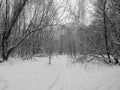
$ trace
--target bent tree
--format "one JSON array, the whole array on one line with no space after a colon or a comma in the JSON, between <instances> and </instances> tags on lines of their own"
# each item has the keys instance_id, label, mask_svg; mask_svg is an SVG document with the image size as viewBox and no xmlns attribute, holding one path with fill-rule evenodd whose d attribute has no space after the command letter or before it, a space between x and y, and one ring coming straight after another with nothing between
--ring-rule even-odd
<instances>
[{"instance_id":1,"label":"bent tree","mask_svg":"<svg viewBox=\"0 0 120 90\"><path fill-rule=\"evenodd\" d=\"M7 61L9 57L25 39L29 37L32 33L46 29L49 27L58 25L58 21L57 23L55 22L57 14L57 12L60 7L55 8L53 0L48 0L50 1L44 0L11 0L1 0L0 9L0 24L2 38L1 39L1 54L3 61ZM14 44L10 45L11 37L14 38L15 38L13 33L17 33L15 32L19 32L17 36L17 38L18 38ZM22 21L20 25L20 27L18 24L18 23L21 19L23 13L28 19L26 21ZM19 27L20 30L18 31L17 31ZM22 34L23 30L25 32ZM31 7L31 8L28 7L32 6ZM28 15L29 13L30 15ZM29 16L31 15L31 17ZM29 10L30 9L32 10Z\"/></svg>"},{"instance_id":2,"label":"bent tree","mask_svg":"<svg viewBox=\"0 0 120 90\"><path fill-rule=\"evenodd\" d=\"M10 7L9 2L10 1L6 0L5 3L5 8L3 5L3 8L7 9L5 11L3 23L4 23L4 27L2 31L2 43L1 41L2 55L3 61L6 61L7 60L9 55L13 49L13 48L8 50L8 40L11 34L12 29L16 23L18 19L20 14L22 11L22 10L24 7L27 1L28 0L20 0L22 1L16 0L15 2L16 4L14 6L15 10L14 8L13 16L11 18L9 14L10 14L10 9L9 5ZM19 1L18 3L16 2ZM3 1L2 3L4 3Z\"/></svg>"}]
</instances>

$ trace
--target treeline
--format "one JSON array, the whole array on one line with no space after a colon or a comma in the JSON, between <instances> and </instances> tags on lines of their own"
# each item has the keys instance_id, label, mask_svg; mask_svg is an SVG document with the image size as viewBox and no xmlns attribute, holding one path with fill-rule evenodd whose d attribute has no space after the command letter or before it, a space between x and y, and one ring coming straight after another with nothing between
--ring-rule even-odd
<instances>
[{"instance_id":1,"label":"treeline","mask_svg":"<svg viewBox=\"0 0 120 90\"><path fill-rule=\"evenodd\" d=\"M113 63L111 62L119 63L120 49L120 1L118 0L91 0L93 10L88 11L86 7L84 7L85 5L85 1L87 0L78 0L77 7L71 8L71 3L67 0L64 1L57 7L56 8L54 0L1 0L0 3L0 53L1 57L5 62L11 56L18 56L23 58L26 57L31 57L37 54L43 54L48 55L50 59L53 54L66 54L75 57L78 55L98 55L102 56L102 57L106 63ZM64 9L68 12L66 16L67 16L72 20L68 23L61 23L62 20L68 17L63 17L66 12L62 12L61 17L58 12L61 8L61 4L62 6L63 2L66 2L67 8ZM91 15L92 20L88 21L89 23L90 24L87 23L86 18L86 12L87 12L89 11L90 17ZM114 56L114 60L110 58Z\"/></svg>"}]
</instances>

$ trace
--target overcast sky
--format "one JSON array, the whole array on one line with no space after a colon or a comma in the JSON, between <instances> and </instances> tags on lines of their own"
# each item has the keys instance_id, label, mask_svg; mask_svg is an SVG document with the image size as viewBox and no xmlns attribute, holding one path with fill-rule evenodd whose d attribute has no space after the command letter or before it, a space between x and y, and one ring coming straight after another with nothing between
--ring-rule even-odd
<instances>
[{"instance_id":1,"label":"overcast sky","mask_svg":"<svg viewBox=\"0 0 120 90\"><path fill-rule=\"evenodd\" d=\"M62 6L61 9L59 10L59 15L61 17L61 15L62 15L62 18L65 18L62 20L62 23L67 23L71 21L70 18L67 17L68 14L69 14L69 11L67 10L66 11L62 11L65 10L65 8L67 8L67 5L66 5L66 0L54 0L56 3L55 5L56 5L56 7ZM85 20L84 20L84 23L86 23L86 25L89 25L92 19L93 19L91 13L89 11L93 11L93 7L89 0L86 0L84 7L85 8ZM73 9L75 7L77 6L77 2L78 0L68 0L70 4L71 3L71 8ZM76 8L77 9L77 8ZM64 14L63 13L64 13ZM62 14L63 14L63 15Z\"/></svg>"},{"instance_id":2,"label":"overcast sky","mask_svg":"<svg viewBox=\"0 0 120 90\"><path fill-rule=\"evenodd\" d=\"M58 10L58 19L59 17L62 24L70 23L71 21L70 15L68 10L69 6L66 4L66 0L54 0L56 8L60 8ZM87 25L89 25L91 21L92 20L91 15L89 11L93 11L93 8L89 0L86 0L84 7L85 9L85 16L84 23ZM70 4L71 2L71 6L72 10L76 5L77 7L77 0L68 0L69 2ZM29 14L27 16L28 20L27 18L28 22L31 20L29 18L32 16L31 13L27 13L29 12L31 12L29 11L25 13ZM34 6L33 4L33 7L30 8L34 8L31 10L33 13L35 8L34 7ZM27 10L29 10L28 8Z\"/></svg>"}]
</instances>

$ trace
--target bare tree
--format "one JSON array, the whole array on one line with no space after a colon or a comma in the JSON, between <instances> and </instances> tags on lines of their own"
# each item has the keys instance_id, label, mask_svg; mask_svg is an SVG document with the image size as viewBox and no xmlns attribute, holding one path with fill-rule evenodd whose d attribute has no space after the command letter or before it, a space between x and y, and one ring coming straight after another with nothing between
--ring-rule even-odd
<instances>
[{"instance_id":1,"label":"bare tree","mask_svg":"<svg viewBox=\"0 0 120 90\"><path fill-rule=\"evenodd\" d=\"M13 2L13 6L10 8L9 8L9 4L11 4L7 2L10 0L6 0L5 4L3 5L4 9L6 5L6 9L4 14L3 12L4 17L3 22L4 20L4 27L2 31L2 41L1 45L2 49L2 55L3 61L6 61L12 52L14 52L21 43L27 38L31 39L32 38L36 38L34 39L37 43L37 36L39 36L40 32L40 31L44 30L44 28L53 26L57 26L59 24L56 22L57 16L56 18L59 8L55 8L53 0L48 0L50 1L43 0L39 1L37 0L33 1L25 0L16 0ZM16 26L17 28L18 26L20 27L19 30L16 28L19 32L19 37L16 41L15 39L14 45L9 45L9 40L11 39L12 33ZM25 19L27 14L29 18L20 24L20 26L16 24L21 20L22 14L25 9ZM32 10L32 16L28 15L30 11L26 11L27 10ZM33 9L28 9L29 5L32 6ZM35 33L33 32L39 32L39 34ZM22 36L21 37L21 32L23 32ZM31 37L32 34L35 37ZM12 10L10 11L9 9L10 9Z\"/></svg>"},{"instance_id":2,"label":"bare tree","mask_svg":"<svg viewBox=\"0 0 120 90\"><path fill-rule=\"evenodd\" d=\"M8 59L9 55L11 52L13 48L12 49L8 49L8 40L11 34L12 29L16 23L20 14L22 11L22 10L24 7L27 1L28 0L24 0L17 2L16 0L15 2L16 4L14 6L14 10L13 15L11 21L9 18L10 16L9 15L10 13L8 0L5 1L6 5L5 3L6 7L5 6L6 10L6 11L3 18L4 18L4 29L3 27L4 30L2 32L2 41L1 45L2 49L2 55L3 61L6 61Z\"/></svg>"},{"instance_id":3,"label":"bare tree","mask_svg":"<svg viewBox=\"0 0 120 90\"><path fill-rule=\"evenodd\" d=\"M115 54L113 51L114 51L118 54L116 55L119 55L119 52L114 48L116 47L115 42L119 40L117 40L115 39L115 35L116 37L119 33L116 28L117 27L119 26L118 23L116 23L118 20L118 9L117 11L118 7L117 9L119 3L118 1L110 0L99 0L95 1L93 5L95 6L95 12L94 14L92 13L95 18L94 22L95 21L98 25L99 23L98 27L101 28L102 32L104 36L105 44L106 52L108 59L108 63L111 63L112 62L110 56L111 55L113 55L114 58L113 52ZM117 3L115 6L116 1Z\"/></svg>"},{"instance_id":4,"label":"bare tree","mask_svg":"<svg viewBox=\"0 0 120 90\"><path fill-rule=\"evenodd\" d=\"M51 59L54 52L54 30L53 32L54 28L52 27L49 28L44 31L44 35L43 38L44 36L43 41L44 39L43 44L44 42L43 46L44 45L43 47L49 58L49 64L51 64Z\"/></svg>"}]
</instances>

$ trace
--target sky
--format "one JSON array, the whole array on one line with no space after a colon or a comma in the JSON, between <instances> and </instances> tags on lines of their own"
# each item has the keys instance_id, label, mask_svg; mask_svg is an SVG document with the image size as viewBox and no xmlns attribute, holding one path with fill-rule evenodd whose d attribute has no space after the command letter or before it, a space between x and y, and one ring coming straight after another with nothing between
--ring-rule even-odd
<instances>
[{"instance_id":1,"label":"sky","mask_svg":"<svg viewBox=\"0 0 120 90\"><path fill-rule=\"evenodd\" d=\"M58 19L61 23L62 24L71 23L73 19L72 15L70 15L70 12L69 7L66 1L68 0L54 0L56 8L58 8ZM85 11L84 16L85 16L84 19L84 23L85 25L89 25L91 23L92 19L93 19L91 14L90 11L93 11L93 7L91 3L90 4L90 0L86 0L84 6ZM77 1L79 0L69 0L67 1L71 4L68 4L72 6L70 6L71 8L71 10L75 11L73 10L78 8L76 7L78 3ZM35 6L34 8L34 4L31 8L32 8L32 10L25 13L29 14L27 15L27 19L29 21L27 21L29 24L30 20L29 18L34 15L33 14L33 12L31 15L31 11L34 12ZM27 10L29 10L28 8Z\"/></svg>"},{"instance_id":2,"label":"sky","mask_svg":"<svg viewBox=\"0 0 120 90\"><path fill-rule=\"evenodd\" d=\"M69 17L67 16L69 14L69 11L68 10L65 10L66 8L69 8L69 6L66 4L66 0L55 0L56 4L55 5L56 5L56 7L62 6L61 9L58 11L59 12L59 15L58 15L60 18L62 18L62 20L61 23L68 23L71 22L71 19L69 18L70 16ZM86 25L89 25L90 24L93 18L92 18L92 15L91 15L90 11L94 11L92 4L90 3L90 0L87 0L85 1L84 8L85 8L85 19L84 19L84 22ZM68 0L69 3L70 3L71 7L72 10L74 10L74 8L77 9L76 5L77 6L77 2L78 0ZM63 13L65 13L63 14ZM76 7L76 8L75 7ZM62 16L62 17L61 17ZM64 19L63 19L64 18Z\"/></svg>"}]
</instances>

